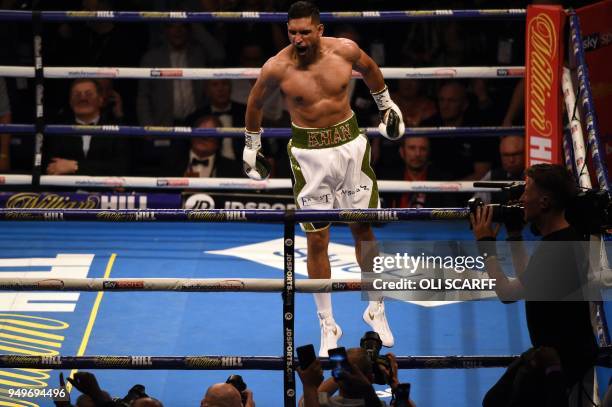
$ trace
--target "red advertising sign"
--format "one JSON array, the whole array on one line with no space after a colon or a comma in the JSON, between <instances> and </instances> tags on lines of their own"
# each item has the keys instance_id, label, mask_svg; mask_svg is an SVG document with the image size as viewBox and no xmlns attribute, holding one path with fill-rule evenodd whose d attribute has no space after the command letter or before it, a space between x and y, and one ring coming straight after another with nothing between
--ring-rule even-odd
<instances>
[{"instance_id":1,"label":"red advertising sign","mask_svg":"<svg viewBox=\"0 0 612 407\"><path fill-rule=\"evenodd\" d=\"M525 102L526 152L526 162L528 166L539 163L562 163L562 110L561 83L563 48L563 42L561 36L565 22L565 14L560 6L529 6L527 12L526 49Z\"/></svg>"}]
</instances>

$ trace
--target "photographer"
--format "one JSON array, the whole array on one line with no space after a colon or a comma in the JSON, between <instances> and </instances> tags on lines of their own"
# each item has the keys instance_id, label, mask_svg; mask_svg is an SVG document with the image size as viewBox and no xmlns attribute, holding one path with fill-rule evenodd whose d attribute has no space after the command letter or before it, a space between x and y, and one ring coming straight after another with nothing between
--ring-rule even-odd
<instances>
[{"instance_id":1,"label":"photographer","mask_svg":"<svg viewBox=\"0 0 612 407\"><path fill-rule=\"evenodd\" d=\"M530 338L534 348L551 347L558 355L560 365L545 370L541 376L532 376L531 386L527 386L528 381L520 380L520 372L528 363L527 352L518 360L510 366L504 375L485 397L483 406L510 406L527 404L512 404L517 397L531 400L531 405L548 406L545 380L548 375L560 371L563 378L563 394L565 398L574 385L581 382L586 373L593 367L597 349L590 321L589 303L584 301L559 301L579 289L582 276L586 271L582 256L574 250L564 250L567 246L549 244L555 241L574 242L585 240L566 220L565 213L576 193L575 180L566 169L558 165L538 164L527 168L525 189L519 200L524 207L524 221L530 223L542 236L542 241L529 259L522 243L522 224L508 224L508 240L513 241L512 258L517 279L511 280L503 272L496 256L495 240L500 226L492 227L493 211L491 206L478 207L470 217L474 235L482 253L487 252L485 263L488 276L496 280L496 293L501 300L514 300L525 298L525 310ZM545 301L533 301L545 292L549 293ZM534 381L540 379L540 385L533 386Z\"/></svg>"},{"instance_id":2,"label":"photographer","mask_svg":"<svg viewBox=\"0 0 612 407\"><path fill-rule=\"evenodd\" d=\"M207 390L204 398L201 400L200 407L255 407L255 404L252 391L246 388L240 392L234 384L229 382L229 380L236 375L230 377L226 383L217 383L210 386Z\"/></svg>"},{"instance_id":3,"label":"photographer","mask_svg":"<svg viewBox=\"0 0 612 407\"><path fill-rule=\"evenodd\" d=\"M307 407L314 407L323 406L336 407L353 406L374 407L387 406L384 402L380 401L373 386L374 374L372 363L365 349L361 348L352 348L347 350L348 362L351 370L343 370L340 378L330 378L324 381L320 363L317 359L305 369L297 370L303 385L304 397L300 402L300 406ZM391 362L391 369L385 371L389 378L389 383L394 391L400 385L397 376L397 363L393 354L389 353L388 357ZM415 407L411 400L407 406ZM332 395L338 391L338 395Z\"/></svg>"}]
</instances>

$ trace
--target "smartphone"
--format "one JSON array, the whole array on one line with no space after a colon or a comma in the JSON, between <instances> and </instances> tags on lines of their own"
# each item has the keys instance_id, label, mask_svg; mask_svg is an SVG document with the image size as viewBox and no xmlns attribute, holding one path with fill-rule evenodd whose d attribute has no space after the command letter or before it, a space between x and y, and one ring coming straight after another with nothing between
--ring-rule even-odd
<instances>
[{"instance_id":1,"label":"smartphone","mask_svg":"<svg viewBox=\"0 0 612 407\"><path fill-rule=\"evenodd\" d=\"M316 356L314 347L311 343L307 345L301 346L296 349L299 362L299 367L303 370L307 369L310 364L316 360Z\"/></svg>"},{"instance_id":2,"label":"smartphone","mask_svg":"<svg viewBox=\"0 0 612 407\"><path fill-rule=\"evenodd\" d=\"M345 347L337 347L339 348L329 349L328 351L329 359L331 366L331 370L332 376L336 379L341 379L342 372L345 371L350 372L351 370L350 366L348 363L348 359Z\"/></svg>"}]
</instances>

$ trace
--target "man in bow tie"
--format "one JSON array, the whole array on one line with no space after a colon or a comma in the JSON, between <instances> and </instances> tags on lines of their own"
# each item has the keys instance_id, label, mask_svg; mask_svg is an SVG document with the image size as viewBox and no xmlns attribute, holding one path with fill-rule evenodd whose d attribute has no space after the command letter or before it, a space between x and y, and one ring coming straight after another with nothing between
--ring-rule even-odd
<instances>
[{"instance_id":1,"label":"man in bow tie","mask_svg":"<svg viewBox=\"0 0 612 407\"><path fill-rule=\"evenodd\" d=\"M170 158L174 163L174 168L176 168L176 173L172 176L199 177L243 177L240 164L233 160L228 159L222 156L219 151L221 138L215 137L192 137L190 140L190 148L188 152L182 151ZM214 115L206 115L196 119L194 123L194 127L199 128L214 128L223 127L218 117Z\"/></svg>"}]
</instances>

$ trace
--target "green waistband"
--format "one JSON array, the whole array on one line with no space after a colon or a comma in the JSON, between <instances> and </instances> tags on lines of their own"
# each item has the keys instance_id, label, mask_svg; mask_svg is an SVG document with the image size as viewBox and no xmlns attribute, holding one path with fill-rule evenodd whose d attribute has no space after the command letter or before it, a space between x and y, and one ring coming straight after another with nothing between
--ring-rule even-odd
<instances>
[{"instance_id":1,"label":"green waistband","mask_svg":"<svg viewBox=\"0 0 612 407\"><path fill-rule=\"evenodd\" d=\"M327 128L306 128L298 127L292 124L292 140L291 142L293 147L309 149L317 149L335 147L346 143L358 137L360 133L356 117L354 113L350 118L342 122Z\"/></svg>"}]
</instances>

